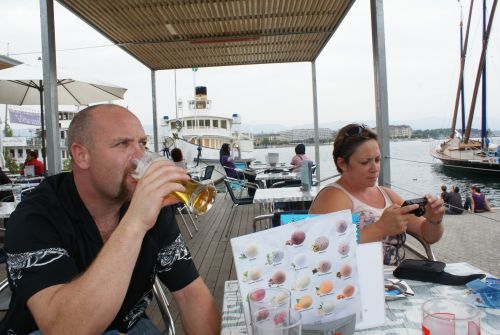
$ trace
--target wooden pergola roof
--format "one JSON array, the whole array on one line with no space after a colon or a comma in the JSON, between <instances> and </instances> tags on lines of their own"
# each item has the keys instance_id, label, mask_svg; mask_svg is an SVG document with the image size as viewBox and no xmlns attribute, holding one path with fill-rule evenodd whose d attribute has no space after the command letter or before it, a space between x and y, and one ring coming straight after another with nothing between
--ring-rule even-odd
<instances>
[{"instance_id":1,"label":"wooden pergola roof","mask_svg":"<svg viewBox=\"0 0 500 335\"><path fill-rule=\"evenodd\" d=\"M56 0L141 62L153 70L252 64L314 61L337 28L355 0L120 0L106 1L84 0Z\"/></svg>"},{"instance_id":2,"label":"wooden pergola roof","mask_svg":"<svg viewBox=\"0 0 500 335\"><path fill-rule=\"evenodd\" d=\"M22 62L16 60L6 56L0 55L0 70L12 67L13 66L21 64Z\"/></svg>"}]
</instances>

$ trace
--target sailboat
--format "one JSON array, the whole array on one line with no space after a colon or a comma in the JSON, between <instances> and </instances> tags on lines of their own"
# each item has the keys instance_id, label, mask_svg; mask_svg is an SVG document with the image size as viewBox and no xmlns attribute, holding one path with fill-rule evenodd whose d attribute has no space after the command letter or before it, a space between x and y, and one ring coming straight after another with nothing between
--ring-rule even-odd
<instances>
[{"instance_id":1,"label":"sailboat","mask_svg":"<svg viewBox=\"0 0 500 335\"><path fill-rule=\"evenodd\" d=\"M465 39L461 53L461 65L453 118L450 138L445 141L432 150L432 156L442 161L446 167L457 168L466 168L475 169L483 173L500 175L500 146L490 145L486 132L486 72L485 59L488 42L494 15L498 0L494 0L486 28L486 6L483 4L483 45L471 103L467 125L465 127L465 113L463 87L463 75L471 17L473 6L473 1L471 1ZM482 118L481 141L470 139L472 123L479 85L482 76L483 80L483 109ZM460 98L462 106L462 134L455 130ZM460 24L461 32L461 47L462 45L462 29L463 25L461 20Z\"/></svg>"}]
</instances>

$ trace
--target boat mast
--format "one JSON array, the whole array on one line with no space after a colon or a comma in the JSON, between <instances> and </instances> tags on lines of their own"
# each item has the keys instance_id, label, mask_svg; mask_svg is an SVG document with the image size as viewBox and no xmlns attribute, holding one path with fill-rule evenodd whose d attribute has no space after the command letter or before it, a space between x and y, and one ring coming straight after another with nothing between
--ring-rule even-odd
<instances>
[{"instance_id":1,"label":"boat mast","mask_svg":"<svg viewBox=\"0 0 500 335\"><path fill-rule=\"evenodd\" d=\"M479 85L479 82L481 78L482 71L484 64L486 56L486 52L488 44L490 34L498 0L494 0L491 11L488 21L488 25L484 37L483 42L483 46L481 54L480 61L476 77L472 99L470 109L469 116L466 128L466 131L464 139L464 143L468 143L470 136L471 128L472 124Z\"/></svg>"},{"instance_id":2,"label":"boat mast","mask_svg":"<svg viewBox=\"0 0 500 335\"><path fill-rule=\"evenodd\" d=\"M487 81L486 60L485 58L484 63L482 70L482 106L481 139L481 145L483 149L485 147L485 143L487 124L486 120L487 104L486 87ZM483 0L483 48L485 48L486 26L486 15L487 7L486 0Z\"/></svg>"},{"instance_id":3,"label":"boat mast","mask_svg":"<svg viewBox=\"0 0 500 335\"><path fill-rule=\"evenodd\" d=\"M461 132L462 138L463 138L465 131L465 101L464 82L464 78L463 74L460 81L461 97ZM460 8L460 47L461 57L464 52L463 37L463 10L462 5L459 0ZM464 54L464 58L465 60L465 56Z\"/></svg>"},{"instance_id":4,"label":"boat mast","mask_svg":"<svg viewBox=\"0 0 500 335\"><path fill-rule=\"evenodd\" d=\"M463 47L461 45L461 56L460 69L459 80L457 90L453 117L451 130L450 134L450 138L454 138L455 134L457 116L458 112L458 108L460 100L460 96L463 95L463 81L465 61L467 51L469 34L473 7L474 0L471 0L470 4L469 13L467 24L465 40ZM462 123L465 123L465 115ZM462 106L464 106L463 100L462 98ZM462 27L462 18L460 24ZM462 113L465 114L465 112Z\"/></svg>"}]
</instances>

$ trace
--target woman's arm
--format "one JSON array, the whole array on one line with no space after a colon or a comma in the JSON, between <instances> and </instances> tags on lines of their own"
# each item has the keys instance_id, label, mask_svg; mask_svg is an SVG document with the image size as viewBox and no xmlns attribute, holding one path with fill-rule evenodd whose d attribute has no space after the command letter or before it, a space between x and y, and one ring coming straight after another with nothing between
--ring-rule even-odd
<instances>
[{"instance_id":1,"label":"woman's arm","mask_svg":"<svg viewBox=\"0 0 500 335\"><path fill-rule=\"evenodd\" d=\"M408 221L407 230L420 236L429 243L435 243L442 237L443 229L441 222L444 214L444 203L442 199L430 195L426 195L428 203L426 205L426 212L423 217L418 217L413 214L409 215ZM385 187L384 189L394 203L400 205L404 202L403 198L392 190ZM410 206L406 206L402 208L409 207Z\"/></svg>"}]
</instances>

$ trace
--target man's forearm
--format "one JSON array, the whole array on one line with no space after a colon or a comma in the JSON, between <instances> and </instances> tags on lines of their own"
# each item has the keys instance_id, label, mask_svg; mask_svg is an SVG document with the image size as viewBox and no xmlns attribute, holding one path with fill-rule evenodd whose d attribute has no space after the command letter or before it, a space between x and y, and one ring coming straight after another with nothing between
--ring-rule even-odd
<instances>
[{"instance_id":1,"label":"man's forearm","mask_svg":"<svg viewBox=\"0 0 500 335\"><path fill-rule=\"evenodd\" d=\"M125 222L122 221L110 237L90 267L80 276L68 284L60 285L54 291L50 288L40 291L28 300L28 306L33 314L38 325L44 334L79 334L102 333L114 319L122 304L129 285L131 276L140 250L144 234Z\"/></svg>"}]
</instances>

